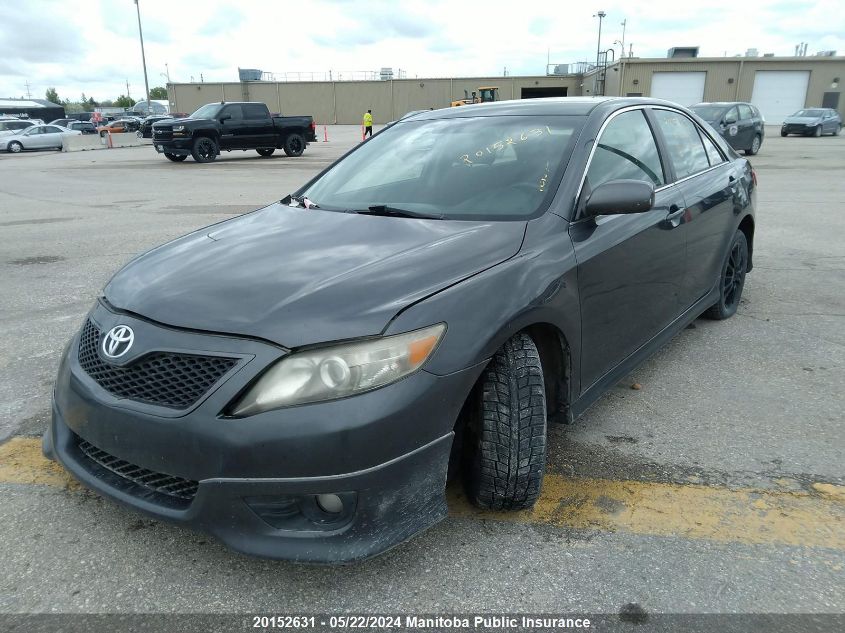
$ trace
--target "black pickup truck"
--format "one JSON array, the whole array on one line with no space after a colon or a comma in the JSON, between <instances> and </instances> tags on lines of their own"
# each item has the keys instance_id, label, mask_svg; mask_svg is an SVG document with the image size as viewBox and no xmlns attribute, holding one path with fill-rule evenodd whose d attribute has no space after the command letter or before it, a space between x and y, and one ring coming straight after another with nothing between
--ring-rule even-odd
<instances>
[{"instance_id":1,"label":"black pickup truck","mask_svg":"<svg viewBox=\"0 0 845 633\"><path fill-rule=\"evenodd\" d=\"M202 106L187 118L162 120L153 124L153 145L157 151L173 162L181 162L191 155L197 163L212 162L221 151L244 150L254 149L262 156L271 156L277 148L282 149L289 156L300 156L309 142L316 141L315 124L311 116L272 116L264 103L252 102L220 102Z\"/></svg>"}]
</instances>

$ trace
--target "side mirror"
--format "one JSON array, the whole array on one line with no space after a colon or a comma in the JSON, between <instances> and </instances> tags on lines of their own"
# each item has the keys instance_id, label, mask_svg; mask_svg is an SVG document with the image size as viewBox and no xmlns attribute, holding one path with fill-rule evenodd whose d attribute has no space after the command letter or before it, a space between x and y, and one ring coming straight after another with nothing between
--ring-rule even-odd
<instances>
[{"instance_id":1,"label":"side mirror","mask_svg":"<svg viewBox=\"0 0 845 633\"><path fill-rule=\"evenodd\" d=\"M616 180L601 184L594 189L587 200L585 206L585 215L592 216L618 214L641 213L650 210L654 204L654 189L651 184L638 180Z\"/></svg>"},{"instance_id":2,"label":"side mirror","mask_svg":"<svg viewBox=\"0 0 845 633\"><path fill-rule=\"evenodd\" d=\"M737 122L737 118L733 115L729 115L725 117L724 122L725 125L733 124Z\"/></svg>"},{"instance_id":3,"label":"side mirror","mask_svg":"<svg viewBox=\"0 0 845 633\"><path fill-rule=\"evenodd\" d=\"M231 115L223 115L225 116L221 116L219 120L221 124L228 120L232 119Z\"/></svg>"}]
</instances>

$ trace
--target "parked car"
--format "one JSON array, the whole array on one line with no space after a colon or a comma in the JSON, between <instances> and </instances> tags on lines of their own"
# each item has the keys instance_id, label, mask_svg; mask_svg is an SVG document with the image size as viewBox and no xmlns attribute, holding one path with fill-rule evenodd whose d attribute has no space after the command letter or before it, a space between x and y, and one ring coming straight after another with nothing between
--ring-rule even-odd
<instances>
[{"instance_id":1,"label":"parked car","mask_svg":"<svg viewBox=\"0 0 845 633\"><path fill-rule=\"evenodd\" d=\"M143 120L138 131L136 133L139 138L152 138L153 133L152 126L155 122L161 121L172 118L170 115L150 115Z\"/></svg>"},{"instance_id":2,"label":"parked car","mask_svg":"<svg viewBox=\"0 0 845 633\"><path fill-rule=\"evenodd\" d=\"M65 126L71 130L75 130L79 131L83 134L97 134L97 129L94 124L88 121L74 121Z\"/></svg>"},{"instance_id":3,"label":"parked car","mask_svg":"<svg viewBox=\"0 0 845 633\"><path fill-rule=\"evenodd\" d=\"M110 122L97 128L97 131L102 137L109 133L129 133L137 131L141 125L133 119L119 119Z\"/></svg>"},{"instance_id":4,"label":"parked car","mask_svg":"<svg viewBox=\"0 0 845 633\"><path fill-rule=\"evenodd\" d=\"M538 498L544 474L548 420L571 421L701 314L723 320L735 314L752 261L756 176L750 164L688 110L665 101L627 98L569 98L501 102L424 112L404 118L368 139L281 202L191 233L137 257L112 277L62 356L53 394L52 420L42 448L88 487L145 513L211 533L236 550L267 557L334 563L376 555L446 517L447 473L463 468L468 498L483 509L529 509Z\"/></svg>"},{"instance_id":5,"label":"parked car","mask_svg":"<svg viewBox=\"0 0 845 633\"><path fill-rule=\"evenodd\" d=\"M8 119L0 120L0 136L6 136L36 125L32 122L27 120L13 119Z\"/></svg>"},{"instance_id":6,"label":"parked car","mask_svg":"<svg viewBox=\"0 0 845 633\"><path fill-rule=\"evenodd\" d=\"M156 151L174 162L184 161L189 154L198 162L211 162L223 151L255 149L261 157L270 157L279 147L289 156L301 156L309 143L316 140L315 124L311 116L271 116L266 104L257 102L221 102L204 105L187 118L162 121L153 124L153 143Z\"/></svg>"},{"instance_id":7,"label":"parked car","mask_svg":"<svg viewBox=\"0 0 845 633\"><path fill-rule=\"evenodd\" d=\"M62 118L60 119L55 119L48 124L53 125L57 125L61 127L67 127L71 123L77 121L77 119L71 118Z\"/></svg>"},{"instance_id":8,"label":"parked car","mask_svg":"<svg viewBox=\"0 0 845 633\"><path fill-rule=\"evenodd\" d=\"M765 120L757 107L749 103L741 102L716 102L697 104L690 109L694 112L720 133L735 150L743 150L746 155L756 155L762 145L765 135Z\"/></svg>"},{"instance_id":9,"label":"parked car","mask_svg":"<svg viewBox=\"0 0 845 633\"><path fill-rule=\"evenodd\" d=\"M18 153L24 150L37 149L63 149L63 137L67 135L78 135L82 132L52 125L34 125L10 135L0 137L0 145L10 153Z\"/></svg>"},{"instance_id":10,"label":"parked car","mask_svg":"<svg viewBox=\"0 0 845 633\"><path fill-rule=\"evenodd\" d=\"M800 110L784 119L781 130L781 136L786 136L790 134L799 134L819 137L825 134L839 135L842 127L842 119L837 110L829 108L811 108Z\"/></svg>"}]
</instances>

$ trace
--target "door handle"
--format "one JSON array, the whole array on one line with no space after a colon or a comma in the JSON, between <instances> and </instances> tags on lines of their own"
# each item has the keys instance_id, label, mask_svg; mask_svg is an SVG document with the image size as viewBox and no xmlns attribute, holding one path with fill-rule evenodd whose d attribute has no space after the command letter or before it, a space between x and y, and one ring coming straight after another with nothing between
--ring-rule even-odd
<instances>
[{"instance_id":1,"label":"door handle","mask_svg":"<svg viewBox=\"0 0 845 633\"><path fill-rule=\"evenodd\" d=\"M676 204L672 204L669 208L669 212L666 217L664 221L668 222L671 227L674 228L679 226L682 218L685 213L686 209Z\"/></svg>"}]
</instances>

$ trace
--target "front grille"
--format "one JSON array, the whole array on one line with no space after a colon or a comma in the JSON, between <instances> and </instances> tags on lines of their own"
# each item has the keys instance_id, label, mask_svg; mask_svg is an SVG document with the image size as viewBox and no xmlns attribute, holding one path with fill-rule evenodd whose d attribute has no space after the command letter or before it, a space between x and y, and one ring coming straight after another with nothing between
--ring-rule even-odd
<instances>
[{"instance_id":1,"label":"front grille","mask_svg":"<svg viewBox=\"0 0 845 633\"><path fill-rule=\"evenodd\" d=\"M225 374L239 361L234 358L162 352L154 352L141 357L125 367L114 366L104 361L97 352L101 333L89 319L85 324L80 339L78 358L80 365L86 373L108 392L118 397L175 409L184 409L193 405Z\"/></svg>"},{"instance_id":2,"label":"front grille","mask_svg":"<svg viewBox=\"0 0 845 633\"><path fill-rule=\"evenodd\" d=\"M114 456L88 442L80 438L78 446L80 450L86 457L100 466L131 482L168 496L190 501L196 496L199 482L157 472L137 466Z\"/></svg>"},{"instance_id":3,"label":"front grille","mask_svg":"<svg viewBox=\"0 0 845 633\"><path fill-rule=\"evenodd\" d=\"M153 133L155 138L160 140L164 140L172 138L172 128L168 127L164 128L153 127Z\"/></svg>"}]
</instances>

